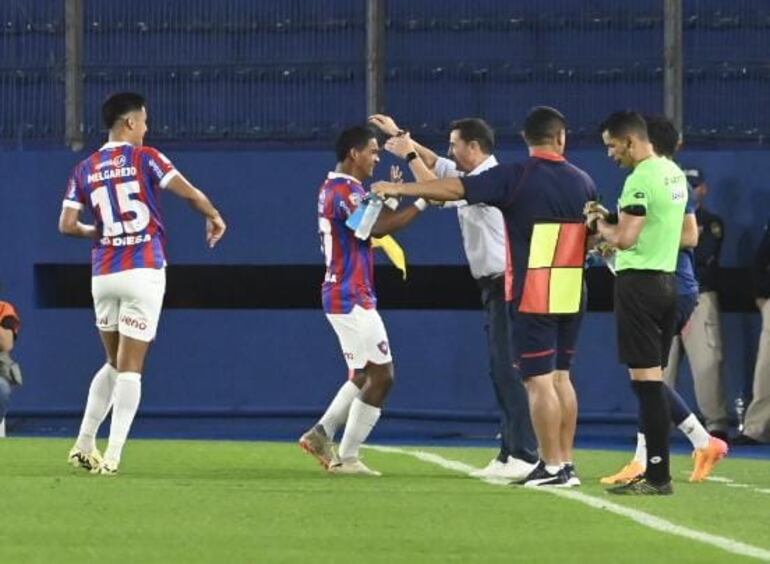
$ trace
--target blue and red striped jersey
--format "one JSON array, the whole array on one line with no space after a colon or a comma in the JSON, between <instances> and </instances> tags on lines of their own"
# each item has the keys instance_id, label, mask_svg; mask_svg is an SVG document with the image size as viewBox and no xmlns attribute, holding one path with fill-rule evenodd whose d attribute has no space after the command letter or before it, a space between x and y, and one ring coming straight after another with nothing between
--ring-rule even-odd
<instances>
[{"instance_id":1,"label":"blue and red striped jersey","mask_svg":"<svg viewBox=\"0 0 770 564\"><path fill-rule=\"evenodd\" d=\"M159 193L177 172L168 158L154 148L110 141L76 166L69 179L63 206L78 209L88 209L92 213L99 238L94 241L92 249L92 275L97 276L139 268L159 269L165 267L165 232L162 219Z\"/></svg>"},{"instance_id":2,"label":"blue and red striped jersey","mask_svg":"<svg viewBox=\"0 0 770 564\"><path fill-rule=\"evenodd\" d=\"M345 225L347 218L358 208L366 193L360 182L354 177L339 173L330 172L319 191L318 204L318 219L322 253L325 258L326 272L322 287L322 299L324 311L332 314L349 313L356 304L368 310L376 307L376 298L374 290L374 261L370 239L363 241L356 238L353 231Z\"/></svg>"}]
</instances>

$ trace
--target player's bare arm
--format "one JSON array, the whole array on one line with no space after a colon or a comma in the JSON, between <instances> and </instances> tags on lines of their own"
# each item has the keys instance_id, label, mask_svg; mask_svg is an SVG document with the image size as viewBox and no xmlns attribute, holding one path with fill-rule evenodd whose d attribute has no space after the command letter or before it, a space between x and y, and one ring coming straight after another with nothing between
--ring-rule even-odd
<instances>
[{"instance_id":1,"label":"player's bare arm","mask_svg":"<svg viewBox=\"0 0 770 564\"><path fill-rule=\"evenodd\" d=\"M92 225L83 223L79 221L80 217L80 210L69 207L64 207L59 218L59 230L62 234L74 237L85 238L93 238L97 236L96 228Z\"/></svg>"},{"instance_id":2,"label":"player's bare arm","mask_svg":"<svg viewBox=\"0 0 770 564\"><path fill-rule=\"evenodd\" d=\"M691 249L696 247L698 243L699 233L696 217L694 213L690 213L684 215L682 231L680 242L680 248L687 249Z\"/></svg>"},{"instance_id":3,"label":"player's bare arm","mask_svg":"<svg viewBox=\"0 0 770 564\"><path fill-rule=\"evenodd\" d=\"M395 211L383 207L383 209L372 229L371 234L374 237L381 237L395 233L410 224L421 212L421 208L416 205L409 205Z\"/></svg>"},{"instance_id":4,"label":"player's bare arm","mask_svg":"<svg viewBox=\"0 0 770 564\"><path fill-rule=\"evenodd\" d=\"M398 127L392 117L382 114L375 114L369 117L369 123L377 127L392 138L397 138L409 134ZM427 168L432 170L438 160L437 154L428 148L423 146L414 140L411 140L414 150L422 160Z\"/></svg>"},{"instance_id":5,"label":"player's bare arm","mask_svg":"<svg viewBox=\"0 0 770 564\"><path fill-rule=\"evenodd\" d=\"M465 198L465 189L460 179L452 177L424 182L398 184L386 182L377 182L372 185L372 191L383 197L392 196L411 196L424 198L428 200L447 201L459 200Z\"/></svg>"},{"instance_id":6,"label":"player's bare arm","mask_svg":"<svg viewBox=\"0 0 770 564\"><path fill-rule=\"evenodd\" d=\"M207 196L200 190L196 188L180 174L177 174L168 182L167 189L176 195L184 199L195 209L206 217L206 239L210 248L217 244L224 234L227 228L226 224L218 211L213 205Z\"/></svg>"}]
</instances>

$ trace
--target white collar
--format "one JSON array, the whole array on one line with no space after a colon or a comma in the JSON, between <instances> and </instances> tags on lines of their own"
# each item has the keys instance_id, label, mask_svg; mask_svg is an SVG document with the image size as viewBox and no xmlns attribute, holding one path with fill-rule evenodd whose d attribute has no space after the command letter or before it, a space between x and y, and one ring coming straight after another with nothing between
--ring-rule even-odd
<instances>
[{"instance_id":1,"label":"white collar","mask_svg":"<svg viewBox=\"0 0 770 564\"><path fill-rule=\"evenodd\" d=\"M122 146L128 146L132 145L128 142L112 141L114 142L108 142L103 145L99 150L112 149Z\"/></svg>"},{"instance_id":2,"label":"white collar","mask_svg":"<svg viewBox=\"0 0 770 564\"><path fill-rule=\"evenodd\" d=\"M477 175L493 167L498 165L498 162L494 155L490 155L468 174L468 176Z\"/></svg>"},{"instance_id":3,"label":"white collar","mask_svg":"<svg viewBox=\"0 0 770 564\"><path fill-rule=\"evenodd\" d=\"M352 176L343 173L335 172L329 172L326 179L345 179L349 180L358 184L362 184L358 179Z\"/></svg>"}]
</instances>

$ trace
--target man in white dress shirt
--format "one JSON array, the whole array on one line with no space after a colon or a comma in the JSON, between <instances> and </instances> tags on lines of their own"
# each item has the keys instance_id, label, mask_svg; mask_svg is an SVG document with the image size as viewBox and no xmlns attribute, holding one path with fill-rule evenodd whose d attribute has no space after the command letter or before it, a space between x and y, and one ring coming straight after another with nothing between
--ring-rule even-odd
<instances>
[{"instance_id":1,"label":"man in white dress shirt","mask_svg":"<svg viewBox=\"0 0 770 564\"><path fill-rule=\"evenodd\" d=\"M501 445L499 454L485 467L471 474L478 477L498 477L516 480L527 476L538 460L537 443L531 423L527 393L519 373L513 368L508 336L509 328L505 302L506 234L503 218L499 209L482 204L470 205L461 201L454 204L457 209L464 247L472 275L480 288L482 304L486 315L485 328L489 347L491 375L497 400L501 410ZM370 122L391 137L385 146L387 150L406 160L418 181L451 176L476 175L499 164L494 156L494 132L484 120L477 118L468 118L455 121L450 125L449 144L449 158L444 158L416 142L388 116L378 114L370 117Z\"/></svg>"}]
</instances>

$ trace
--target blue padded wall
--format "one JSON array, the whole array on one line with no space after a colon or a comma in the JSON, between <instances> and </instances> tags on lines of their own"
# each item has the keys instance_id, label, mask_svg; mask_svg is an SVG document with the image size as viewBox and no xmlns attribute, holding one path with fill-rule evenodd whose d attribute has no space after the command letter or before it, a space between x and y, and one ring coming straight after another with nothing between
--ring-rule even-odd
<instances>
[{"instance_id":1,"label":"blue padded wall","mask_svg":"<svg viewBox=\"0 0 770 564\"><path fill-rule=\"evenodd\" d=\"M144 410L182 413L223 412L294 412L320 409L346 372L333 334L320 310L169 310L163 313L159 336L147 364ZM0 221L8 237L0 252L3 296L17 304L25 323L16 353L26 369L27 383L14 399L13 411L81 410L90 376L103 360L90 309L41 309L35 302L33 266L38 263L87 263L88 243L59 236L56 226L64 184L70 168L85 155L59 151L0 152L0 168L5 171ZM221 246L212 251L204 246L202 221L182 203L166 195L164 205L170 236L169 249L171 264L320 264L315 215L317 189L333 159L329 152L271 151L207 152L168 151L171 158L192 181L206 190L222 209L231 229ZM490 413L495 405L489 384L481 312L469 311L385 310L383 314L394 348L398 382L390 406L392 410L443 413ZM708 205L724 215L727 224L724 259L725 266L746 266L768 214L770 163L763 152L697 152L685 153L683 161L703 167L713 188ZM635 409L623 371L615 361L612 315L605 313L590 313L582 332L574 375L584 413L629 414ZM399 237L413 264L464 264L456 220L452 211L431 210ZM729 313L723 319L731 394L739 390L752 367L758 330L758 313ZM617 195L623 176L599 149L574 151L571 159L592 173L607 202ZM503 162L522 156L521 150L500 151Z\"/></svg>"}]
</instances>

